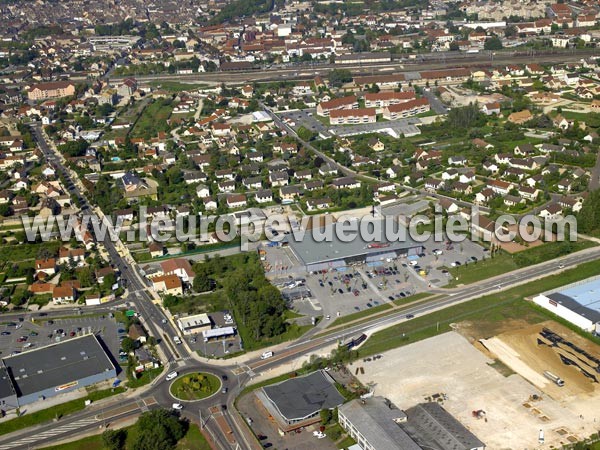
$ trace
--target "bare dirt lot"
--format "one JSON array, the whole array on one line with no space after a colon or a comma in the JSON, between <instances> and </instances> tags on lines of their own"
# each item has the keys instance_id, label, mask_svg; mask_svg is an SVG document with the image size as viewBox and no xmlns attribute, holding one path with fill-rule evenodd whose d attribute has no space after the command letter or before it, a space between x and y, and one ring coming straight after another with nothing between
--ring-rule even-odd
<instances>
[{"instance_id":1,"label":"bare dirt lot","mask_svg":"<svg viewBox=\"0 0 600 450\"><path fill-rule=\"evenodd\" d=\"M585 360L589 359L566 346L555 346L551 347L540 342L546 341L540 333L544 329L548 329L595 358L600 358L600 347L576 334L567 328L557 323L550 321L507 332L482 342L486 347L501 360L515 371L556 400L569 401L576 400L581 397L593 397L600 398L600 385L584 375L575 365L564 364L561 360L561 353L575 362L579 361L584 368L589 364L582 363L578 355ZM543 375L544 371L549 371L563 379L566 384L562 387L558 386ZM594 374L600 380L600 373Z\"/></svg>"},{"instance_id":2,"label":"bare dirt lot","mask_svg":"<svg viewBox=\"0 0 600 450\"><path fill-rule=\"evenodd\" d=\"M382 358L369 362L359 361L349 368L353 374L357 366L363 366L366 373L358 375L359 380L374 387L375 394L387 397L399 407L405 409L423 401L439 399L444 407L486 444L489 450L522 449L546 449L559 447L596 432L600 419L594 409L600 399L598 393L574 395L571 401L567 402L554 399L503 364L489 357L456 332L451 332L384 353ZM545 432L545 444L538 444L539 429ZM485 418L475 418L472 411L485 410Z\"/></svg>"}]
</instances>

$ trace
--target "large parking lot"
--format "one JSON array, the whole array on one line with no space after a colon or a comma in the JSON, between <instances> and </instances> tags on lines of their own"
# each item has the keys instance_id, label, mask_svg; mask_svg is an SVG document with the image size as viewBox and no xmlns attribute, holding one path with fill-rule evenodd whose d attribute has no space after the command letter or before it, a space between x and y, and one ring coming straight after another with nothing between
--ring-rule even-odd
<instances>
[{"instance_id":1,"label":"large parking lot","mask_svg":"<svg viewBox=\"0 0 600 450\"><path fill-rule=\"evenodd\" d=\"M114 318L102 314L62 317L50 317L36 313L28 313L13 319L7 319L0 321L0 355L4 357L66 340L85 334L94 333L100 337L114 357L118 361L119 339L118 329L124 330L124 325L118 325Z\"/></svg>"},{"instance_id":2,"label":"large parking lot","mask_svg":"<svg viewBox=\"0 0 600 450\"><path fill-rule=\"evenodd\" d=\"M326 126L313 116L316 114L316 109L308 109L302 110L290 111L279 113L281 117L290 121L289 124L296 130L301 126L306 128L315 133L320 133L325 136L330 137L331 135L328 130L329 127Z\"/></svg>"},{"instance_id":3,"label":"large parking lot","mask_svg":"<svg viewBox=\"0 0 600 450\"><path fill-rule=\"evenodd\" d=\"M469 265L487 257L487 252L482 246L467 240L459 244L449 244L445 242L431 241L423 243L424 251L419 255L408 257L404 256L371 264L361 264L346 268L342 271L336 270L320 273L307 273L302 264L293 254L289 248L275 247L266 248L266 259L271 267L282 270L272 272L277 274L277 279L288 277L305 280L303 287L311 294L292 300L292 307L303 315L314 316L323 316L326 321L367 309L437 287L444 287L452 278L447 269L456 265ZM291 289L283 288L284 294Z\"/></svg>"}]
</instances>

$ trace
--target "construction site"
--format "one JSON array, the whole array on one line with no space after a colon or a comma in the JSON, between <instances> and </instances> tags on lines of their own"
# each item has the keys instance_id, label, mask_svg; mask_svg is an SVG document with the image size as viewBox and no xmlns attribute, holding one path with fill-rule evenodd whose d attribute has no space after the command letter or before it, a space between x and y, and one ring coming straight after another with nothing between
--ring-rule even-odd
<instances>
[{"instance_id":1,"label":"construction site","mask_svg":"<svg viewBox=\"0 0 600 450\"><path fill-rule=\"evenodd\" d=\"M595 378L600 379L600 348L553 321L530 326L513 328L489 339L470 341L457 332L450 332L384 353L382 359L356 362L350 369L354 375L357 367L363 367L356 375L362 384L369 386L375 394L389 399L400 408L405 409L424 401L438 401L449 412L486 444L486 448L494 450L521 449L545 449L556 448L582 440L597 432L600 421L598 410L600 387Z\"/></svg>"}]
</instances>

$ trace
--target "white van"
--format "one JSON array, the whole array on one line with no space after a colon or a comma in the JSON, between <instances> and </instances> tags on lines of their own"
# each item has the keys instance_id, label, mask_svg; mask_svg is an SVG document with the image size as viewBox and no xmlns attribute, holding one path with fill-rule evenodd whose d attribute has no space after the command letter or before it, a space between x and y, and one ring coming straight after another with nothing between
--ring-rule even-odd
<instances>
[{"instance_id":1,"label":"white van","mask_svg":"<svg viewBox=\"0 0 600 450\"><path fill-rule=\"evenodd\" d=\"M178 372L175 371L170 373L166 376L166 380L169 381L177 377L178 376Z\"/></svg>"},{"instance_id":2,"label":"white van","mask_svg":"<svg viewBox=\"0 0 600 450\"><path fill-rule=\"evenodd\" d=\"M273 356L274 355L272 351L267 351L262 354L261 357L262 360L267 359Z\"/></svg>"}]
</instances>

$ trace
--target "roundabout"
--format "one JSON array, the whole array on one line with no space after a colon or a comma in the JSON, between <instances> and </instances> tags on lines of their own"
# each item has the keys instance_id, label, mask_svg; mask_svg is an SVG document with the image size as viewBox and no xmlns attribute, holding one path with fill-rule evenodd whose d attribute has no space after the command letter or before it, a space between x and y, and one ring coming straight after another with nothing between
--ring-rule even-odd
<instances>
[{"instance_id":1,"label":"roundabout","mask_svg":"<svg viewBox=\"0 0 600 450\"><path fill-rule=\"evenodd\" d=\"M169 390L170 395L178 401L189 402L204 400L216 394L221 390L222 384L221 380L215 375L207 372L192 372L180 376L170 385Z\"/></svg>"}]
</instances>

